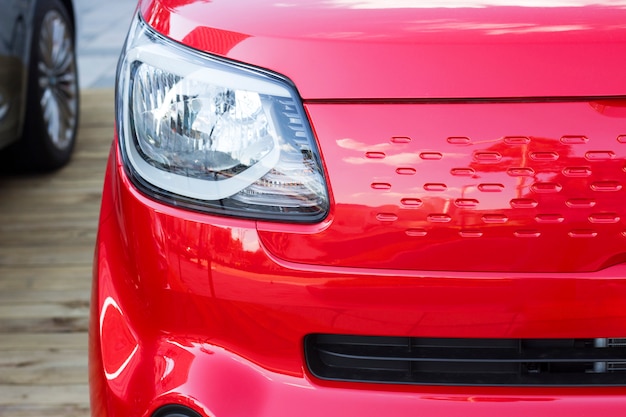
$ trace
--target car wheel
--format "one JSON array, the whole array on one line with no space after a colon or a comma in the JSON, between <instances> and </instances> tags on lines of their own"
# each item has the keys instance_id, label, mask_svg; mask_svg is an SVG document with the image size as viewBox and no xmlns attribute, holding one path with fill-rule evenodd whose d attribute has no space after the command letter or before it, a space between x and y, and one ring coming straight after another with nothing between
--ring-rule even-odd
<instances>
[{"instance_id":1,"label":"car wheel","mask_svg":"<svg viewBox=\"0 0 626 417\"><path fill-rule=\"evenodd\" d=\"M9 166L19 171L44 171L60 168L69 161L75 144L79 110L79 96L74 34L74 25L64 5L58 0L39 1L35 14L29 66L26 111L22 138L6 151L10 155Z\"/></svg>"}]
</instances>

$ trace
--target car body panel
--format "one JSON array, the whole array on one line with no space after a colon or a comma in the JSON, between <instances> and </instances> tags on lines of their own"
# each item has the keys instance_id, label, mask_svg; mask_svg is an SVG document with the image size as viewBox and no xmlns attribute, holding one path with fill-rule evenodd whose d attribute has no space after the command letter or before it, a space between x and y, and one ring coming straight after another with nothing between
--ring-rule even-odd
<instances>
[{"instance_id":1,"label":"car body panel","mask_svg":"<svg viewBox=\"0 0 626 417\"><path fill-rule=\"evenodd\" d=\"M327 0L310 0L295 2L276 2L269 0L226 2L208 2L201 0L151 0L142 2L141 9L146 20L162 34L194 48L252 64L281 73L293 81L304 99L371 98L445 98L611 96L626 94L620 60L626 41L626 4L622 0L598 2L583 0L529 4L523 1L473 1L438 2Z\"/></svg>"},{"instance_id":2,"label":"car body panel","mask_svg":"<svg viewBox=\"0 0 626 417\"><path fill-rule=\"evenodd\" d=\"M30 39L29 29L31 26L35 1L21 1L10 0L2 2L3 13L0 19L0 149L20 137L24 116L24 110L26 99L26 88L27 68Z\"/></svg>"},{"instance_id":3,"label":"car body panel","mask_svg":"<svg viewBox=\"0 0 626 417\"><path fill-rule=\"evenodd\" d=\"M595 271L626 260L625 195L626 168L625 101L588 102L567 102L396 104L307 104L306 109L319 142L334 203L330 217L318 231L307 233L273 225L259 233L264 247L279 258L292 262L350 267L461 271L548 272Z\"/></svg>"},{"instance_id":4,"label":"car body panel","mask_svg":"<svg viewBox=\"0 0 626 417\"><path fill-rule=\"evenodd\" d=\"M13 141L19 134L21 126L22 116L23 90L21 87L21 81L24 77L26 72L22 61L18 58L10 56L0 56L0 80L14 80L0 86L0 147L3 147Z\"/></svg>"}]
</instances>

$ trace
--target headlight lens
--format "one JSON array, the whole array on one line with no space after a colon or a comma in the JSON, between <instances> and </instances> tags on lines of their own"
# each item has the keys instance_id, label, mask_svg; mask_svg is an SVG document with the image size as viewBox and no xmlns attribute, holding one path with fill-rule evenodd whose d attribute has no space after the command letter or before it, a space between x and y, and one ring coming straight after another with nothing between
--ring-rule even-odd
<instances>
[{"instance_id":1,"label":"headlight lens","mask_svg":"<svg viewBox=\"0 0 626 417\"><path fill-rule=\"evenodd\" d=\"M161 200L194 209L229 215L285 221L320 221L328 211L328 195L318 152L298 95L288 81L274 74L200 53L156 34L138 17L132 27L119 68L117 107L119 134L122 153L131 178L140 189Z\"/></svg>"}]
</instances>

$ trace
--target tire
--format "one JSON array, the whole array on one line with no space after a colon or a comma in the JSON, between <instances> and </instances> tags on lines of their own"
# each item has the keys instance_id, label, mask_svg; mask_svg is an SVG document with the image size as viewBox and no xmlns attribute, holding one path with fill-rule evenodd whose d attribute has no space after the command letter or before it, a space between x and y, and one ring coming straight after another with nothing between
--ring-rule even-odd
<instances>
[{"instance_id":1,"label":"tire","mask_svg":"<svg viewBox=\"0 0 626 417\"><path fill-rule=\"evenodd\" d=\"M10 170L19 172L48 171L60 168L69 162L75 145L79 113L79 92L75 45L74 24L65 6L58 0L37 1L33 24L33 29L28 68L27 98L23 132L21 139L6 150L4 158Z\"/></svg>"}]
</instances>

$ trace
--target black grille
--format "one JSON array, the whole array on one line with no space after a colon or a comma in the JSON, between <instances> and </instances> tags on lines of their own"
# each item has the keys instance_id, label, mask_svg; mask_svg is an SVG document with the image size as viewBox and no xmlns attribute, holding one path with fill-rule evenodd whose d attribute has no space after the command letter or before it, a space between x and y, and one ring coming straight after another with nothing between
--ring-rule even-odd
<instances>
[{"instance_id":1,"label":"black grille","mask_svg":"<svg viewBox=\"0 0 626 417\"><path fill-rule=\"evenodd\" d=\"M305 337L305 353L307 365L311 373L318 378L328 380L407 384L442 385L521 386L619 386L626 385L626 338L580 339L477 339L455 338L423 338L329 335L316 334Z\"/></svg>"}]
</instances>

